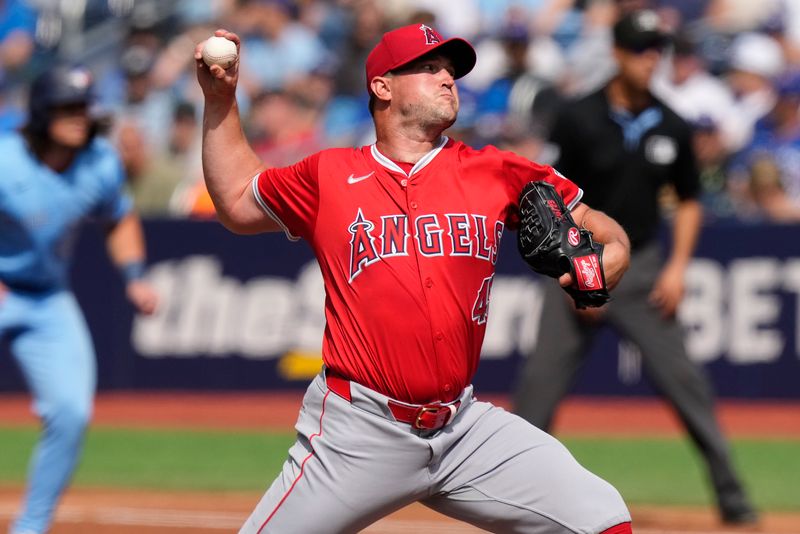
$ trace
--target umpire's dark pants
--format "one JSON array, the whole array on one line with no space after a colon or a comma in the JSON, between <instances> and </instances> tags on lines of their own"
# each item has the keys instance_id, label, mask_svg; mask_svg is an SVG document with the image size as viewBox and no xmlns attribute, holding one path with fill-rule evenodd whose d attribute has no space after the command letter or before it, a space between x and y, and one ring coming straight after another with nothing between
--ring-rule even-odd
<instances>
[{"instance_id":1,"label":"umpire's dark pants","mask_svg":"<svg viewBox=\"0 0 800 534\"><path fill-rule=\"evenodd\" d=\"M612 291L613 300L605 309L604 322L612 326L619 335L634 343L641 350L645 372L659 392L669 400L707 462L711 480L719 500L739 497L742 489L731 464L727 445L714 413L713 396L710 385L700 368L690 361L684 347L682 329L675 319L664 319L657 309L648 304L648 295L663 264L660 246L654 243L632 253L631 264L618 287ZM579 319L565 293L558 285L548 280L545 284L543 306L537 346L525 364L514 399L516 413L543 430L549 430L558 403L568 391L587 354L594 335L602 324L589 324Z\"/></svg>"}]
</instances>

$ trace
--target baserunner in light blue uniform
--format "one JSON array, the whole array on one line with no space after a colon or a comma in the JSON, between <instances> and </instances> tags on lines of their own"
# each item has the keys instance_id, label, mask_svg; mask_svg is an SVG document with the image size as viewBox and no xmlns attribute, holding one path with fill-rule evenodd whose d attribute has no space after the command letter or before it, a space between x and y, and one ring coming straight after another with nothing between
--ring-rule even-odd
<instances>
[{"instance_id":1,"label":"baserunner in light blue uniform","mask_svg":"<svg viewBox=\"0 0 800 534\"><path fill-rule=\"evenodd\" d=\"M108 142L94 136L96 128L88 112L92 89L90 73L85 68L60 66L37 78L31 86L29 102L30 118L22 132L0 136L0 337L5 337L33 395L33 408L42 421L42 432L30 463L27 489L22 511L10 529L13 534L40 534L48 531L56 505L75 469L91 413L96 380L95 356L88 328L69 285L68 272L77 230L85 220L96 219L107 223L107 244L110 257L125 278L127 297L140 313L153 313L158 302L155 292L142 278L145 254L141 223L123 189L125 176L118 155Z\"/></svg>"}]
</instances>

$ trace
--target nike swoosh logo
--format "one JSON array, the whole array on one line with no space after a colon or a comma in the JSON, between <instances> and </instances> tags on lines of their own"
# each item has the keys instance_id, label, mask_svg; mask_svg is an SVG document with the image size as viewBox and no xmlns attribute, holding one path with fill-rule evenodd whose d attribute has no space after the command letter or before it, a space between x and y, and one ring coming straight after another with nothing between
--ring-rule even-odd
<instances>
[{"instance_id":1,"label":"nike swoosh logo","mask_svg":"<svg viewBox=\"0 0 800 534\"><path fill-rule=\"evenodd\" d=\"M374 174L375 170L365 175L356 177L352 173L347 179L347 183L350 184L354 184L362 181L370 177Z\"/></svg>"}]
</instances>

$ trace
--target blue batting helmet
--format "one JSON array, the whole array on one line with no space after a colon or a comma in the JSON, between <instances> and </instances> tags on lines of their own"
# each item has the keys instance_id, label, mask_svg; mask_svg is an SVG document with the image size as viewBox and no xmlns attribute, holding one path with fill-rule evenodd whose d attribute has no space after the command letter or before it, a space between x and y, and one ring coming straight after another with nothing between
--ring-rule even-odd
<instances>
[{"instance_id":1,"label":"blue batting helmet","mask_svg":"<svg viewBox=\"0 0 800 534\"><path fill-rule=\"evenodd\" d=\"M38 76L32 83L29 93L29 126L32 130L42 133L46 133L52 118L52 109L56 107L73 104L90 104L93 99L93 79L89 70L82 66L70 66L62 65L49 70Z\"/></svg>"}]
</instances>

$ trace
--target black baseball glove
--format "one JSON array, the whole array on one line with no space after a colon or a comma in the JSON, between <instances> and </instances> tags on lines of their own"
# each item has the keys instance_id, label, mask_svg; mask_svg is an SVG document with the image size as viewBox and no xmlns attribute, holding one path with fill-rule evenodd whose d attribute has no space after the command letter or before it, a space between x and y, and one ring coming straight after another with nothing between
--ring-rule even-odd
<instances>
[{"instance_id":1,"label":"black baseball glove","mask_svg":"<svg viewBox=\"0 0 800 534\"><path fill-rule=\"evenodd\" d=\"M570 272L574 284L564 288L573 298L576 308L600 307L610 300L605 280L602 263L603 244L594 242L590 231L583 228L578 228L554 186L544 181L533 181L525 185L519 198L520 224L517 242L522 257L535 272L555 278Z\"/></svg>"}]
</instances>

